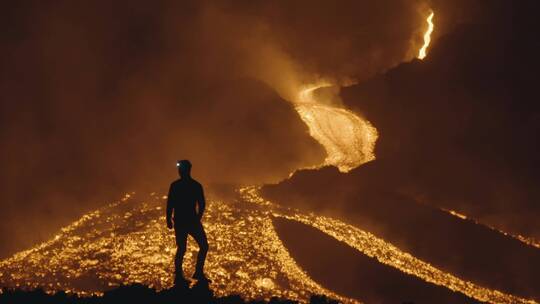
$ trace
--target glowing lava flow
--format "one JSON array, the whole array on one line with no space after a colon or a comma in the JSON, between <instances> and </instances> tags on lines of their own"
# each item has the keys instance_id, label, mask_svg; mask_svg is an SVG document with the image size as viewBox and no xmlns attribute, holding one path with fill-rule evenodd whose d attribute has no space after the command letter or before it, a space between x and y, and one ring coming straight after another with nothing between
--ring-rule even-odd
<instances>
[{"instance_id":1,"label":"glowing lava flow","mask_svg":"<svg viewBox=\"0 0 540 304\"><path fill-rule=\"evenodd\" d=\"M309 129L310 135L320 143L325 149L327 153L324 165L330 165L338 167L340 171L346 172L364 163L376 159L373 152L378 135L377 130L366 120L361 118L351 111L341 108L320 103L313 97L313 93L317 88L330 87L331 85L324 83L317 85L313 85L301 90L295 103L295 107L301 118L305 122Z\"/></svg>"},{"instance_id":2,"label":"glowing lava flow","mask_svg":"<svg viewBox=\"0 0 540 304\"><path fill-rule=\"evenodd\" d=\"M479 301L494 303L526 303L530 304L537 303L533 300L518 297L495 290L488 289L462 279L438 269L428 263L418 259L370 233L338 220L327 217L301 213L297 210L279 205L266 200L259 196L257 187L249 187L240 190L242 195L246 201L265 207L271 212L273 216L286 218L290 220L294 220L318 229L368 256L376 259L382 263L398 269L403 272L420 278L426 281L464 294Z\"/></svg>"},{"instance_id":3,"label":"glowing lava flow","mask_svg":"<svg viewBox=\"0 0 540 304\"><path fill-rule=\"evenodd\" d=\"M515 234L509 233L489 225L483 223L456 211L444 208L440 208L442 211L466 221L470 221L478 225L481 225L504 235L518 240L530 246L536 247L536 248L540 249L540 242L534 238L525 236L519 234Z\"/></svg>"},{"instance_id":4,"label":"glowing lava flow","mask_svg":"<svg viewBox=\"0 0 540 304\"><path fill-rule=\"evenodd\" d=\"M166 229L163 214L163 199L154 196L147 202L135 202L128 194L123 200L87 214L64 229L52 239L28 250L16 254L10 258L0 262L0 287L25 289L42 288L49 292L62 290L84 295L100 294L105 290L124 284L141 283L160 290L172 286L173 257L175 249L173 233ZM211 247L207 262L207 274L213 282L211 286L218 296L239 294L248 299L268 298L275 296L303 302L307 302L312 294L324 294L346 303L358 303L357 300L345 298L325 288L312 280L293 260L276 233L270 217L280 212L269 207L243 202L226 202L210 201L204 221ZM318 85L300 91L296 109L303 120L309 127L311 135L325 147L328 155L323 165L334 165L343 171L347 171L367 161L374 159L373 150L377 135L376 130L367 122L347 110L318 103L312 96L312 91L324 85ZM193 269L196 246L190 241L184 269Z\"/></svg>"},{"instance_id":5,"label":"glowing lava flow","mask_svg":"<svg viewBox=\"0 0 540 304\"><path fill-rule=\"evenodd\" d=\"M12 257L0 262L0 287L25 289L42 288L51 293L61 290L82 295L101 294L106 290L120 285L138 283L146 285L158 290L173 287L173 258L175 250L174 235L165 225L163 198L154 196L143 202L137 201L131 195L118 202L85 215L79 220L64 228L54 238L33 248L16 254ZM245 202L225 202L209 200L204 222L210 245L206 271L212 281L211 286L217 296L239 294L248 299L268 299L274 296L307 302L312 294L325 294L346 303L357 303L357 301L342 297L314 282L292 259L274 229L269 211ZM194 266L196 255L196 246L190 238L185 263L186 277L190 276Z\"/></svg>"},{"instance_id":6,"label":"glowing lava flow","mask_svg":"<svg viewBox=\"0 0 540 304\"><path fill-rule=\"evenodd\" d=\"M425 58L427 54L427 48L429 47L431 40L431 34L433 33L434 27L433 20L434 14L433 10L426 20L428 24L428 28L424 35L424 44L420 50L419 49L418 58L421 59L421 60Z\"/></svg>"},{"instance_id":7,"label":"glowing lava flow","mask_svg":"<svg viewBox=\"0 0 540 304\"><path fill-rule=\"evenodd\" d=\"M414 257L368 232L334 219L279 206L261 198L256 187L240 189L242 200L230 202L209 201L205 224L211 248L208 258L207 271L213 282L211 286L219 297L237 293L249 299L267 298L275 296L306 302L311 294L325 294L346 303L354 303L359 301L342 297L316 283L297 265L281 242L272 224L271 216L287 218L316 228L382 263L429 282L449 288L481 301L493 303L532 303L536 302L482 287L458 278ZM151 197L148 202L135 202L131 196L127 196L123 200L85 215L79 220L64 229L51 240L0 262L0 285L4 287L28 289L40 287L50 292L61 290L83 294L100 294L105 290L122 284L141 283L160 290L172 286L172 259L175 248L173 234L164 227L163 198ZM197 249L190 239L185 269L193 269Z\"/></svg>"}]
</instances>

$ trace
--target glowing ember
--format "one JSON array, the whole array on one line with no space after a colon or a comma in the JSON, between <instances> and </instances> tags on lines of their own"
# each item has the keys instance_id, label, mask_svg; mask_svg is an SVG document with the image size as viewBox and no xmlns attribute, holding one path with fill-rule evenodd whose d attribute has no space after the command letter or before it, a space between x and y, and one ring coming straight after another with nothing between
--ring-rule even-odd
<instances>
[{"instance_id":1,"label":"glowing ember","mask_svg":"<svg viewBox=\"0 0 540 304\"><path fill-rule=\"evenodd\" d=\"M426 57L427 53L426 53L431 41L431 34L433 33L434 27L433 21L434 13L435 12L431 12L431 13L426 20L428 24L428 28L424 35L424 44L420 50L419 51L418 58L422 60Z\"/></svg>"},{"instance_id":2,"label":"glowing ember","mask_svg":"<svg viewBox=\"0 0 540 304\"><path fill-rule=\"evenodd\" d=\"M330 106L319 102L313 97L313 92L319 88L332 86L324 82L323 84L313 85L301 90L296 101L296 109L302 119L309 128L310 135L320 143L325 149L327 153L324 165L330 165L338 167L340 171L345 172L357 167L362 164L375 159L374 151L375 143L378 137L377 130L366 120L361 118L354 113L348 110L334 106Z\"/></svg>"}]
</instances>

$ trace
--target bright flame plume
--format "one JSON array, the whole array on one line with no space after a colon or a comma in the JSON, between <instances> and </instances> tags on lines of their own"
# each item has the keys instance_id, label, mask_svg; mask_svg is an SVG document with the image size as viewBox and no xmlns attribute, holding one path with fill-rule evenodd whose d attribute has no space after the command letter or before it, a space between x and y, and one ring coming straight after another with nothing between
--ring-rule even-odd
<instances>
[{"instance_id":1,"label":"bright flame plume","mask_svg":"<svg viewBox=\"0 0 540 304\"><path fill-rule=\"evenodd\" d=\"M431 42L431 36L434 30L433 17L434 19L434 13L433 10L426 20L428 24L428 28L424 35L424 44L420 50L419 51L418 58L422 60L426 57L427 54L427 50Z\"/></svg>"}]
</instances>

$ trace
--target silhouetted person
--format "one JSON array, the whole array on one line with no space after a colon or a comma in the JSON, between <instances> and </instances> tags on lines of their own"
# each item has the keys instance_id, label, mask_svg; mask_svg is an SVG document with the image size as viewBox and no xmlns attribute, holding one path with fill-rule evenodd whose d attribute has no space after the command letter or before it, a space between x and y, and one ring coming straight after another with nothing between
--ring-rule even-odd
<instances>
[{"instance_id":1,"label":"silhouetted person","mask_svg":"<svg viewBox=\"0 0 540 304\"><path fill-rule=\"evenodd\" d=\"M187 160L177 161L177 165L180 178L171 184L168 195L166 216L168 229L172 229L174 226L177 248L175 259L175 285L187 282L183 275L183 259L186 251L187 239L188 234L194 238L198 245L199 249L195 271L192 277L200 281L207 281L203 269L208 249L208 244L206 235L201 220L205 210L205 199L203 189L200 183L195 180L191 177L191 163Z\"/></svg>"}]
</instances>

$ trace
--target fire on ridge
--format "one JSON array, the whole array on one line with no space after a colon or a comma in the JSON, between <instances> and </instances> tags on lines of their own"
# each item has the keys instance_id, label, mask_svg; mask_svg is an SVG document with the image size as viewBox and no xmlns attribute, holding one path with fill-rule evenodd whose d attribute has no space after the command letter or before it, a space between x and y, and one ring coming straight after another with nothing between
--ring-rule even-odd
<instances>
[{"instance_id":1,"label":"fire on ridge","mask_svg":"<svg viewBox=\"0 0 540 304\"><path fill-rule=\"evenodd\" d=\"M426 21L428 25L428 29L426 31L424 35L424 43L422 47L420 49L417 58L423 60L427 55L427 50L431 42L431 36L434 30L433 17L434 19L434 12L432 11L430 15L427 17Z\"/></svg>"}]
</instances>

